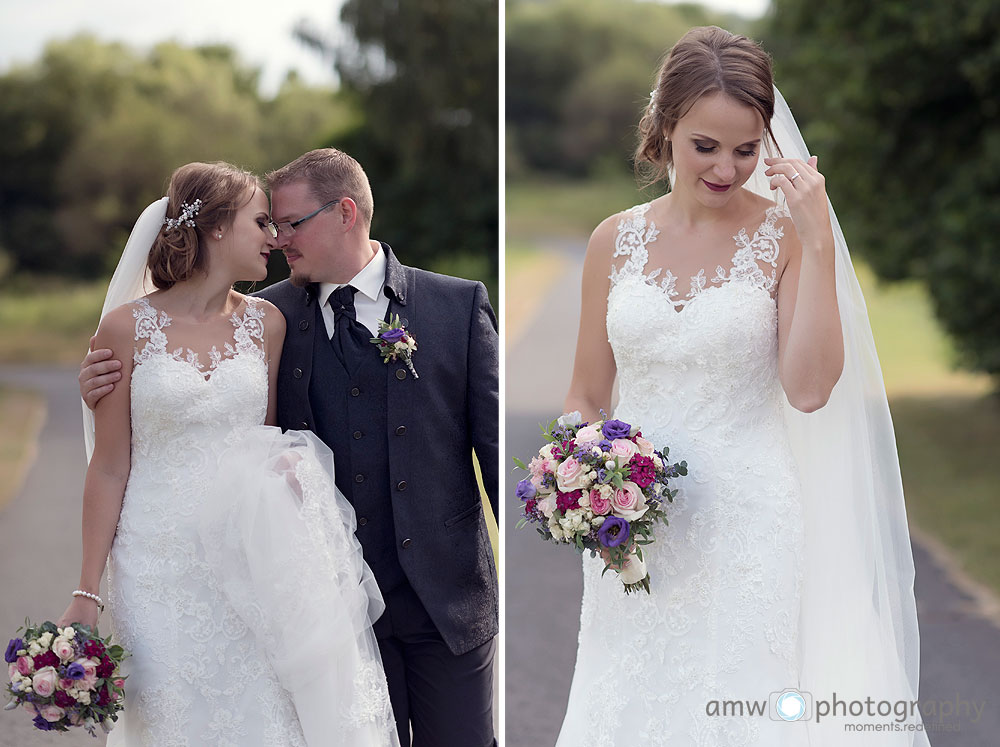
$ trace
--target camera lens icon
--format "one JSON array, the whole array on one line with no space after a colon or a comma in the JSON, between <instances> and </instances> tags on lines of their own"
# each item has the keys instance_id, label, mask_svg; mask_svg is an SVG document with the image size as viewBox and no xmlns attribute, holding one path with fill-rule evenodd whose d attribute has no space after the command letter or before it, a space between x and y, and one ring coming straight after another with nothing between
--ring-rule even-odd
<instances>
[{"instance_id":1,"label":"camera lens icon","mask_svg":"<svg viewBox=\"0 0 1000 747\"><path fill-rule=\"evenodd\" d=\"M789 688L782 691L771 693L769 697L769 715L772 720L791 722L810 719L813 708L813 699L810 693L797 690L793 688Z\"/></svg>"}]
</instances>

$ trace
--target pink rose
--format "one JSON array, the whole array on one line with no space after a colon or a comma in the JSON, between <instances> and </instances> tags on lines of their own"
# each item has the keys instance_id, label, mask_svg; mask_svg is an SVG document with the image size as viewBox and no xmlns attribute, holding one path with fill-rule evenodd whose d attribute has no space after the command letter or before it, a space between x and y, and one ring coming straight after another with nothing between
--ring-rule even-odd
<instances>
[{"instance_id":1,"label":"pink rose","mask_svg":"<svg viewBox=\"0 0 1000 747\"><path fill-rule=\"evenodd\" d=\"M631 521L640 518L648 509L645 503L645 499L640 488L634 482L625 481L622 488L615 491L611 501L616 515Z\"/></svg>"},{"instance_id":2,"label":"pink rose","mask_svg":"<svg viewBox=\"0 0 1000 747\"><path fill-rule=\"evenodd\" d=\"M22 706L31 716L38 715L38 711L35 705L29 702L24 702Z\"/></svg>"},{"instance_id":3,"label":"pink rose","mask_svg":"<svg viewBox=\"0 0 1000 747\"><path fill-rule=\"evenodd\" d=\"M578 430L574 440L579 444L594 443L602 439L603 437L599 429L591 425L582 427Z\"/></svg>"},{"instance_id":4,"label":"pink rose","mask_svg":"<svg viewBox=\"0 0 1000 747\"><path fill-rule=\"evenodd\" d=\"M54 641L52 647L52 651L64 662L65 662L72 658L76 653L73 644L66 638L61 636Z\"/></svg>"},{"instance_id":5,"label":"pink rose","mask_svg":"<svg viewBox=\"0 0 1000 747\"><path fill-rule=\"evenodd\" d=\"M607 515L610 511L612 506L611 501L606 498L602 497L600 490L592 490L590 494L590 509L597 515Z\"/></svg>"},{"instance_id":6,"label":"pink rose","mask_svg":"<svg viewBox=\"0 0 1000 747\"><path fill-rule=\"evenodd\" d=\"M82 658L75 661L83 667L84 671L84 677L77 682L77 689L94 690L98 679L97 670L98 662L90 658Z\"/></svg>"},{"instance_id":7,"label":"pink rose","mask_svg":"<svg viewBox=\"0 0 1000 747\"><path fill-rule=\"evenodd\" d=\"M59 677L54 667L46 666L35 673L32 679L32 686L36 694L42 697L48 697L52 695L55 690Z\"/></svg>"},{"instance_id":8,"label":"pink rose","mask_svg":"<svg viewBox=\"0 0 1000 747\"><path fill-rule=\"evenodd\" d=\"M22 656L17 659L16 665L18 671L21 675L26 676L32 673L34 669L33 658L26 656Z\"/></svg>"},{"instance_id":9,"label":"pink rose","mask_svg":"<svg viewBox=\"0 0 1000 747\"><path fill-rule=\"evenodd\" d=\"M543 514L547 518L551 517L556 508L556 499L554 495L551 494L537 501L537 507Z\"/></svg>"},{"instance_id":10,"label":"pink rose","mask_svg":"<svg viewBox=\"0 0 1000 747\"><path fill-rule=\"evenodd\" d=\"M118 688L123 688L125 683L123 678L118 678L113 681L114 686Z\"/></svg>"},{"instance_id":11,"label":"pink rose","mask_svg":"<svg viewBox=\"0 0 1000 747\"><path fill-rule=\"evenodd\" d=\"M569 457L559 466L556 472L557 484L560 490L564 492L569 492L586 487L587 477L586 479L587 467L572 457Z\"/></svg>"},{"instance_id":12,"label":"pink rose","mask_svg":"<svg viewBox=\"0 0 1000 747\"><path fill-rule=\"evenodd\" d=\"M39 708L39 713L47 722L58 722L65 716L65 712L63 708L53 705L46 705Z\"/></svg>"},{"instance_id":13,"label":"pink rose","mask_svg":"<svg viewBox=\"0 0 1000 747\"><path fill-rule=\"evenodd\" d=\"M652 443L646 439L640 436L639 436L634 440L640 454L645 457L651 457L653 453L654 447Z\"/></svg>"},{"instance_id":14,"label":"pink rose","mask_svg":"<svg viewBox=\"0 0 1000 747\"><path fill-rule=\"evenodd\" d=\"M15 663L10 663L8 666L8 679L13 681L14 675L19 673L17 667Z\"/></svg>"},{"instance_id":15,"label":"pink rose","mask_svg":"<svg viewBox=\"0 0 1000 747\"><path fill-rule=\"evenodd\" d=\"M612 441L610 452L613 456L622 457L623 461L627 461L639 451L635 443L628 439L616 439Z\"/></svg>"},{"instance_id":16,"label":"pink rose","mask_svg":"<svg viewBox=\"0 0 1000 747\"><path fill-rule=\"evenodd\" d=\"M69 678L64 678L59 680L59 687L64 690L68 690L75 687L76 685L75 681Z\"/></svg>"}]
</instances>

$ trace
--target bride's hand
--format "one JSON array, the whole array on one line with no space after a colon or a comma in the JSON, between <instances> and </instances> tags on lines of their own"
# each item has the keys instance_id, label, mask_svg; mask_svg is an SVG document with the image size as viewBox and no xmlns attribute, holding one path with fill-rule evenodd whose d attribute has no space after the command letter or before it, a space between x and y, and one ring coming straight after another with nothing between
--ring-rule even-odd
<instances>
[{"instance_id":1,"label":"bride's hand","mask_svg":"<svg viewBox=\"0 0 1000 747\"><path fill-rule=\"evenodd\" d=\"M73 600L56 623L58 627L64 627L71 623L76 622L89 627L93 630L96 628L99 615L99 607L95 601L85 597L73 597Z\"/></svg>"},{"instance_id":2,"label":"bride's hand","mask_svg":"<svg viewBox=\"0 0 1000 747\"><path fill-rule=\"evenodd\" d=\"M832 233L824 177L816 168L818 160L817 156L811 156L807 162L793 158L765 158L764 162L768 167L764 174L770 178L770 185L772 190L780 188L785 196L789 211L803 246L820 246L828 239L832 239Z\"/></svg>"}]
</instances>

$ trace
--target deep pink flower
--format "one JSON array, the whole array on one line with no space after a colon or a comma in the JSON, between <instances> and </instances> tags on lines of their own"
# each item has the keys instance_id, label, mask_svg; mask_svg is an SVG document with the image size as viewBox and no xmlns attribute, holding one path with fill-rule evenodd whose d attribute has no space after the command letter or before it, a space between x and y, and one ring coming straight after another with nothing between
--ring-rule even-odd
<instances>
[{"instance_id":1,"label":"deep pink flower","mask_svg":"<svg viewBox=\"0 0 1000 747\"><path fill-rule=\"evenodd\" d=\"M33 658L34 666L36 671L47 666L57 667L60 663L58 656L51 651L47 651L34 657Z\"/></svg>"},{"instance_id":2,"label":"deep pink flower","mask_svg":"<svg viewBox=\"0 0 1000 747\"><path fill-rule=\"evenodd\" d=\"M631 481L643 489L647 488L655 481L655 468L651 458L635 455L629 462Z\"/></svg>"},{"instance_id":3,"label":"deep pink flower","mask_svg":"<svg viewBox=\"0 0 1000 747\"><path fill-rule=\"evenodd\" d=\"M566 493L557 490L556 497L556 501L557 509L564 513L568 510L580 508L579 499L583 493L579 489Z\"/></svg>"}]
</instances>

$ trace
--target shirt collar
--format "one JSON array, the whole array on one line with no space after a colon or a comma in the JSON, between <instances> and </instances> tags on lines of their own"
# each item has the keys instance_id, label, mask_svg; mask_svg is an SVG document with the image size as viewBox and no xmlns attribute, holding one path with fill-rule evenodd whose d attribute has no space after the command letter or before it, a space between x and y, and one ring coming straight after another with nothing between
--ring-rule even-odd
<instances>
[{"instance_id":1,"label":"shirt collar","mask_svg":"<svg viewBox=\"0 0 1000 747\"><path fill-rule=\"evenodd\" d=\"M319 288L319 298L324 306L334 291L344 285L353 285L357 291L373 301L379 300L385 280L386 266L386 254L380 247L366 266L360 271L346 284L320 283Z\"/></svg>"}]
</instances>

